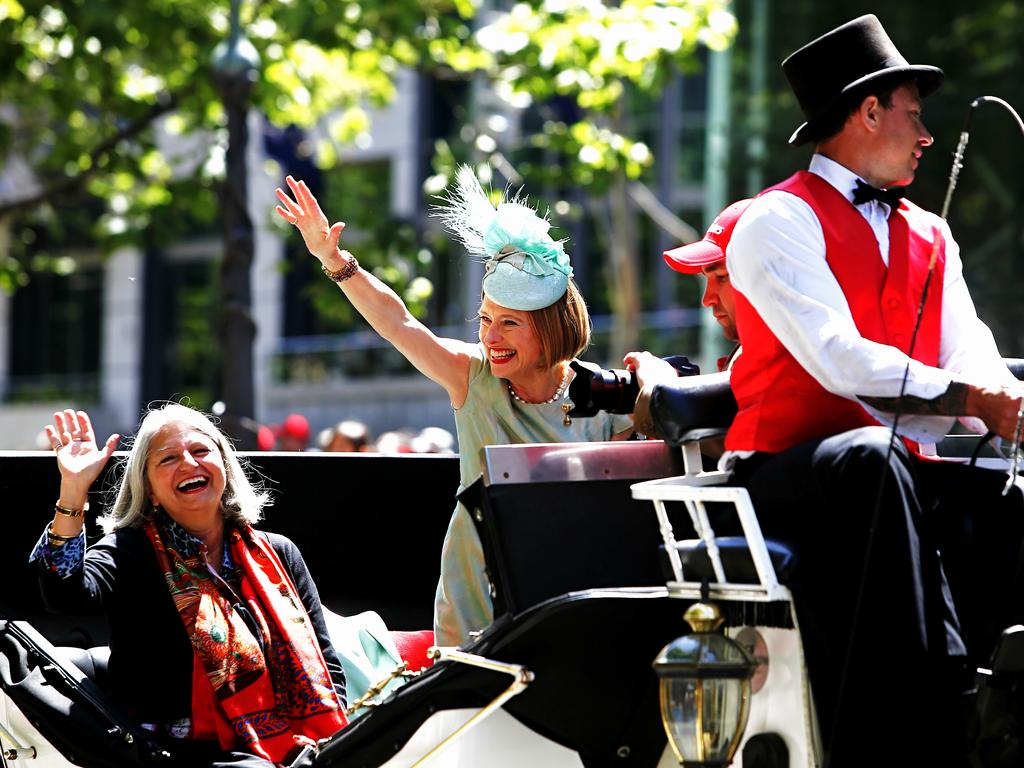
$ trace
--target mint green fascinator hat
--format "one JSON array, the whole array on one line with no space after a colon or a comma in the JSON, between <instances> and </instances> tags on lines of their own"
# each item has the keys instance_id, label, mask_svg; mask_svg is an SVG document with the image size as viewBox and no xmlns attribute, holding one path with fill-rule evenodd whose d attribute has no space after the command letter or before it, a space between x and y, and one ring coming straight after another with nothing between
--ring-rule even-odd
<instances>
[{"instance_id":1,"label":"mint green fascinator hat","mask_svg":"<svg viewBox=\"0 0 1024 768\"><path fill-rule=\"evenodd\" d=\"M457 173L455 185L433 211L448 231L463 244L469 255L486 260L482 287L485 295L500 306L514 310L531 311L550 306L565 294L572 271L562 241L554 241L549 233L550 223L527 204L526 199L517 194L510 200L504 200L495 208L483 190L476 176L468 166L461 166Z\"/></svg>"}]
</instances>

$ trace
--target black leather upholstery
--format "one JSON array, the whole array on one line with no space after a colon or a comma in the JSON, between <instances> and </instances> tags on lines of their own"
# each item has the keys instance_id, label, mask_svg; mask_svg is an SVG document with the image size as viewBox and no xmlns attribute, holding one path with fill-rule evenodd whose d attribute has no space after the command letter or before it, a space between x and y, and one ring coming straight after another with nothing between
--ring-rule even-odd
<instances>
[{"instance_id":1,"label":"black leather upholstery","mask_svg":"<svg viewBox=\"0 0 1024 768\"><path fill-rule=\"evenodd\" d=\"M70 646L60 646L55 649L59 658L76 666L99 686L105 689L107 682L107 674L110 652L109 646L97 646L88 649Z\"/></svg>"},{"instance_id":2,"label":"black leather upholstery","mask_svg":"<svg viewBox=\"0 0 1024 768\"><path fill-rule=\"evenodd\" d=\"M659 434L668 444L677 445L724 435L737 411L737 407L727 377L714 375L709 377L682 377L654 388L650 404L650 412Z\"/></svg>"}]
</instances>

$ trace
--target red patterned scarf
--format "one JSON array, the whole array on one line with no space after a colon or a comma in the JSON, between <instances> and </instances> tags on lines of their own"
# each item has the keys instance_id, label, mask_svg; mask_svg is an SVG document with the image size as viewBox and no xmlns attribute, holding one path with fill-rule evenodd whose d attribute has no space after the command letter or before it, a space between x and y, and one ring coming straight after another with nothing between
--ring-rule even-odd
<instances>
[{"instance_id":1,"label":"red patterned scarf","mask_svg":"<svg viewBox=\"0 0 1024 768\"><path fill-rule=\"evenodd\" d=\"M249 527L225 529L225 544L241 577L240 595L262 637L261 643L228 598L224 596L201 556L184 557L153 520L145 526L174 602L193 645L192 736L197 739L218 740L223 749L242 748L275 763L284 762L301 741L325 739L347 724L308 616L275 550Z\"/></svg>"}]
</instances>

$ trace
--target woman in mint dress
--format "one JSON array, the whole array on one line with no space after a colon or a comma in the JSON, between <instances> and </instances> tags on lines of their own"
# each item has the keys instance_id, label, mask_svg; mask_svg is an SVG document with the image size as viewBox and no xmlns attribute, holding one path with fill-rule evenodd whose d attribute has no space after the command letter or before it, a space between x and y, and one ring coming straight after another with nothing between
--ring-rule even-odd
<instances>
[{"instance_id":1,"label":"woman in mint dress","mask_svg":"<svg viewBox=\"0 0 1024 768\"><path fill-rule=\"evenodd\" d=\"M461 486L466 487L480 475L484 446L498 444L606 440L626 437L633 431L630 417L604 414L566 424L562 407L573 373L568 363L589 344L590 322L585 303L571 277L572 271L561 241L554 241L548 232L550 224L518 198L493 206L469 168L462 167L455 186L437 212L445 225L472 255L486 259L479 316L479 344L437 336L411 315L399 296L369 272L360 269L355 256L338 246L344 223L330 224L305 182L287 177L291 195L279 188L277 212L298 229L311 253L321 262L323 272L382 337L392 343L417 369L446 389L454 410L459 440ZM461 645L494 619L480 542L466 510L458 503L445 539L434 617L435 640L440 645Z\"/></svg>"}]
</instances>

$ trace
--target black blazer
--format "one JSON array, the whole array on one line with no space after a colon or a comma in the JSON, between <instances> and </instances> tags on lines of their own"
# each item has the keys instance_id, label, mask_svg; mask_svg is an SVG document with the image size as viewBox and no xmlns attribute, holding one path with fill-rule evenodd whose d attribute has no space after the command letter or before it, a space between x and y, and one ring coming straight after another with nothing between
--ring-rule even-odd
<instances>
[{"instance_id":1,"label":"black blazer","mask_svg":"<svg viewBox=\"0 0 1024 768\"><path fill-rule=\"evenodd\" d=\"M111 651L108 672L112 697L144 723L166 723L191 716L191 684L193 669L193 650L180 617L174 606L150 541L141 528L122 528L87 548L82 568L63 580L40 563L39 582L46 608L60 613L106 613L109 622ZM290 539L275 533L259 532L270 542L289 574L308 613L334 685L345 706L345 677L327 630L317 589L298 549Z\"/></svg>"}]
</instances>

